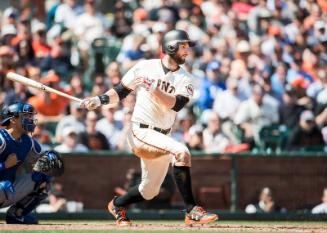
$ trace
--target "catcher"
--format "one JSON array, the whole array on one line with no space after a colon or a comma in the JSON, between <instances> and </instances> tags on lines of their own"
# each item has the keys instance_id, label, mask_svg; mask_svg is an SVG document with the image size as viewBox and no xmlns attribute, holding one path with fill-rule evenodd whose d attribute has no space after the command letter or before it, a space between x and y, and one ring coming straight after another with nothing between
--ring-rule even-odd
<instances>
[{"instance_id":1,"label":"catcher","mask_svg":"<svg viewBox=\"0 0 327 233\"><path fill-rule=\"evenodd\" d=\"M34 107L29 104L20 102L9 106L3 109L1 113L0 146L0 208L11 206L8 210L6 216L6 223L11 224L37 224L38 220L31 213L47 196L48 185L52 177L62 175L64 171L64 167L63 162L58 153L54 151L47 151L42 153L39 143L32 138L29 134L33 133L36 123ZM17 175L18 171L22 166L24 161L35 162L31 172L21 175Z\"/></svg>"}]
</instances>

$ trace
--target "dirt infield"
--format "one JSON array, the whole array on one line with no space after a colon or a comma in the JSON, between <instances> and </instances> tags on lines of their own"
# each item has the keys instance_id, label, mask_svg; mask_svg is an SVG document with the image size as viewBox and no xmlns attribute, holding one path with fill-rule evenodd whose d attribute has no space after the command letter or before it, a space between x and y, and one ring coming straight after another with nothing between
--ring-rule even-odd
<instances>
[{"instance_id":1,"label":"dirt infield","mask_svg":"<svg viewBox=\"0 0 327 233\"><path fill-rule=\"evenodd\" d=\"M179 231L188 232L198 231L223 232L283 232L318 233L327 232L327 225L321 224L307 224L303 223L299 224L293 223L289 223L285 224L281 223L276 224L272 223L265 224L263 223L247 223L243 224L219 223L207 225L190 227L183 224L167 223L135 223L131 226L127 227L118 227L112 222L108 223L54 223L56 224L47 223L36 225L8 225L0 222L0 231L9 231L13 230L18 231L23 231L27 230L32 231L38 230L43 232L50 231L61 231L63 230L68 231L72 230L76 231L80 230L87 231L97 231L95 230L111 232L110 230L129 232L141 231L145 232L160 231L168 232L172 231L175 232Z\"/></svg>"}]
</instances>

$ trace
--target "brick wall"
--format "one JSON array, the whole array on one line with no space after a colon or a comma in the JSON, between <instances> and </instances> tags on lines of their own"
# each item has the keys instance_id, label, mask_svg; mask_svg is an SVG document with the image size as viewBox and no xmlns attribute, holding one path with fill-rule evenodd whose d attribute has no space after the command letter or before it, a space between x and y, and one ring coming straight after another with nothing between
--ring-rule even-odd
<instances>
[{"instance_id":1,"label":"brick wall","mask_svg":"<svg viewBox=\"0 0 327 233\"><path fill-rule=\"evenodd\" d=\"M237 158L238 176L238 188L239 206L242 210L249 203L257 199L257 194L259 189L265 186L269 186L273 189L277 202L288 209L292 210L307 204L315 204L320 202L323 187L327 185L327 157L297 157L293 158L287 157L259 157L241 157ZM98 209L106 209L107 203L114 195L114 188L123 185L126 179L125 175L128 168L133 168L140 169L140 163L138 158L126 156L64 156L66 170L65 175L57 180L61 183L63 183L66 195L69 200L78 200L84 202L85 208ZM231 158L227 157L214 157L205 156L192 158L192 169L193 187L195 195L199 202L206 207L213 209L229 209L230 205L230 186ZM180 196L177 192L173 200L177 203L181 202Z\"/></svg>"}]
</instances>

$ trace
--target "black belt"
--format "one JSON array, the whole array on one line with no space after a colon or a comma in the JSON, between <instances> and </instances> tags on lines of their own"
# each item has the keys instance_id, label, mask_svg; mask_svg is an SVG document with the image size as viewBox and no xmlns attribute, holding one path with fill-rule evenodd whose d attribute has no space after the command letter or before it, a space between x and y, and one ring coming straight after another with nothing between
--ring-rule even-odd
<instances>
[{"instance_id":1,"label":"black belt","mask_svg":"<svg viewBox=\"0 0 327 233\"><path fill-rule=\"evenodd\" d=\"M139 127L142 128L150 128L156 131L166 135L167 134L169 133L171 129L163 129L156 127L151 128L149 125L141 123L139 123Z\"/></svg>"}]
</instances>

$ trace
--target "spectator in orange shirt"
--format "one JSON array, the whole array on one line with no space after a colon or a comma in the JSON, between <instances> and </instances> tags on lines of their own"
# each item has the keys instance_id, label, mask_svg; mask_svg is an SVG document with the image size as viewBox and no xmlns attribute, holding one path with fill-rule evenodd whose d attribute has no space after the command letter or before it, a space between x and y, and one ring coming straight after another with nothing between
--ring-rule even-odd
<instances>
[{"instance_id":1,"label":"spectator in orange shirt","mask_svg":"<svg viewBox=\"0 0 327 233\"><path fill-rule=\"evenodd\" d=\"M39 91L39 93L35 96L31 97L28 102L37 110L39 114L38 119L41 121L48 121L55 120L55 121L59 120L60 115L65 111L66 107L68 104L68 100L55 94L51 93L51 94L43 92L44 91ZM50 71L47 76L41 79L41 82L46 85L53 88L63 91L60 87L59 84L60 80L59 76L52 71Z\"/></svg>"},{"instance_id":2,"label":"spectator in orange shirt","mask_svg":"<svg viewBox=\"0 0 327 233\"><path fill-rule=\"evenodd\" d=\"M51 47L47 44L46 37L46 28L45 24L41 23L36 23L36 25L32 28L33 34L33 38L32 45L35 55L36 58L38 59L48 57L51 51Z\"/></svg>"}]
</instances>

